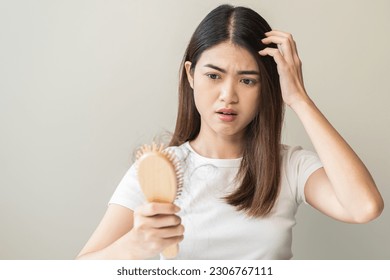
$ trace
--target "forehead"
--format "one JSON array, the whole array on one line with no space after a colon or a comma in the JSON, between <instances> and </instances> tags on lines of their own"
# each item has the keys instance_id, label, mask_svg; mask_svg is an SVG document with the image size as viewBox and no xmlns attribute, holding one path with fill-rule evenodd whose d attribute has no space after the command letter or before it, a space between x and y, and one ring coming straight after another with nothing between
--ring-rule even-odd
<instances>
[{"instance_id":1,"label":"forehead","mask_svg":"<svg viewBox=\"0 0 390 280\"><path fill-rule=\"evenodd\" d=\"M205 64L212 64L228 70L231 68L237 70L258 70L258 66L256 61L250 52L244 48L233 44L232 43L224 42L210 48L204 51L201 56L197 64L202 67Z\"/></svg>"}]
</instances>

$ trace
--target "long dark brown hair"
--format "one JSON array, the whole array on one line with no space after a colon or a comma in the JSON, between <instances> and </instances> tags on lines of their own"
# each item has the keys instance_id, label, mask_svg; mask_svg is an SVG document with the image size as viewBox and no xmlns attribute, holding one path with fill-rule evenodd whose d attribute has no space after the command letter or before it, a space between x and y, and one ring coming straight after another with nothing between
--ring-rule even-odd
<instances>
[{"instance_id":1,"label":"long dark brown hair","mask_svg":"<svg viewBox=\"0 0 390 280\"><path fill-rule=\"evenodd\" d=\"M234 7L230 5L221 5L213 10L204 18L196 29L185 52L181 65L179 87L179 104L177 120L170 146L177 146L194 139L198 136L201 123L199 113L196 108L192 89L188 81L184 65L186 61L192 62L191 71L195 69L197 62L204 51L223 42L230 42L247 50L252 54L258 65L260 72L260 95L257 114L245 130L245 139L243 157L236 179L239 186L234 192L225 197L226 201L241 211L246 212L249 216L258 217L266 216L272 209L279 193L280 171L280 142L282 125L284 113L284 107L276 64L272 57L262 57L257 53L266 46L260 42L265 36L265 32L272 30L269 25L257 12L245 7Z\"/></svg>"}]
</instances>

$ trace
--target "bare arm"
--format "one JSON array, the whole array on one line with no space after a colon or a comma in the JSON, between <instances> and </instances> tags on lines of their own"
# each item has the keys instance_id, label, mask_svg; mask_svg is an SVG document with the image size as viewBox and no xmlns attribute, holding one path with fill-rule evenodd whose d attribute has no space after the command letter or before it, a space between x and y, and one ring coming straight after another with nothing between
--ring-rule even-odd
<instances>
[{"instance_id":1,"label":"bare arm","mask_svg":"<svg viewBox=\"0 0 390 280\"><path fill-rule=\"evenodd\" d=\"M303 124L325 168L319 170L311 175L306 184L305 189L305 194L307 202L314 207L338 220L354 223L365 223L379 216L383 208L383 201L374 181L368 170L360 159L348 144L325 118L311 101L294 103L291 108L295 111Z\"/></svg>"},{"instance_id":2,"label":"bare arm","mask_svg":"<svg viewBox=\"0 0 390 280\"><path fill-rule=\"evenodd\" d=\"M88 241L77 257L77 259L122 259L131 258L131 256L125 256L121 257L121 251L117 247L120 242L119 239L132 229L133 225L133 211L120 205L110 204L103 218L97 228Z\"/></svg>"},{"instance_id":3,"label":"bare arm","mask_svg":"<svg viewBox=\"0 0 390 280\"><path fill-rule=\"evenodd\" d=\"M152 257L158 254L165 248L173 244L180 242L183 238L184 227L181 224L181 220L176 214L179 210L175 205L168 203L149 203L139 207L134 211L116 204L111 204L108 208L102 220L97 228L77 257L77 259L144 259Z\"/></svg>"},{"instance_id":4,"label":"bare arm","mask_svg":"<svg viewBox=\"0 0 390 280\"><path fill-rule=\"evenodd\" d=\"M283 100L298 116L305 128L324 166L312 174L306 183L305 190L306 201L311 205L327 215L342 221L354 223L362 223L370 221L380 215L384 206L383 200L368 170L353 150L327 120L307 95L304 86L301 68L301 62L298 55L295 42L290 34L279 31L266 32L267 37L262 40L264 44L272 43L278 44L278 49L268 47L258 53L263 56L268 55L272 56L277 64Z\"/></svg>"}]
</instances>

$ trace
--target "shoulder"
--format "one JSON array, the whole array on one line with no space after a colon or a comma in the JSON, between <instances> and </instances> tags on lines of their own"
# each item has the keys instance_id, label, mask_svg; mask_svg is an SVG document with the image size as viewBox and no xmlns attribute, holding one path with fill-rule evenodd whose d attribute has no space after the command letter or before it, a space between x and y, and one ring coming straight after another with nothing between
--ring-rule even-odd
<instances>
[{"instance_id":1,"label":"shoulder","mask_svg":"<svg viewBox=\"0 0 390 280\"><path fill-rule=\"evenodd\" d=\"M281 158L284 164L291 167L295 165L300 164L304 162L318 162L319 160L318 155L314 152L310 150L306 149L304 149L300 146L292 146L283 144L281 145L280 154Z\"/></svg>"},{"instance_id":2,"label":"shoulder","mask_svg":"<svg viewBox=\"0 0 390 280\"><path fill-rule=\"evenodd\" d=\"M300 146L296 146L282 145L280 154L282 159L281 160L281 176L289 186L296 199L297 203L301 204L300 203L305 200L304 194L304 190L305 184L311 174L315 171L324 166L315 152L305 149Z\"/></svg>"}]
</instances>

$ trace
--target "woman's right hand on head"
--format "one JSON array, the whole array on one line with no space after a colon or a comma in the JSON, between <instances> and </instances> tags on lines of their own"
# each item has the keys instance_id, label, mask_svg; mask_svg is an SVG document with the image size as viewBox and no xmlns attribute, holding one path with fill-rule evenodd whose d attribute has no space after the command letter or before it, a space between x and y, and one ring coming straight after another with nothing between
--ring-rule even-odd
<instances>
[{"instance_id":1,"label":"woman's right hand on head","mask_svg":"<svg viewBox=\"0 0 390 280\"><path fill-rule=\"evenodd\" d=\"M139 206L134 212L134 220L133 227L121 240L122 245L131 254L133 259L145 259L155 256L171 245L176 244L183 240L184 227L181 223L181 218L176 213L180 211L180 208L171 203L160 203L152 202Z\"/></svg>"}]
</instances>

